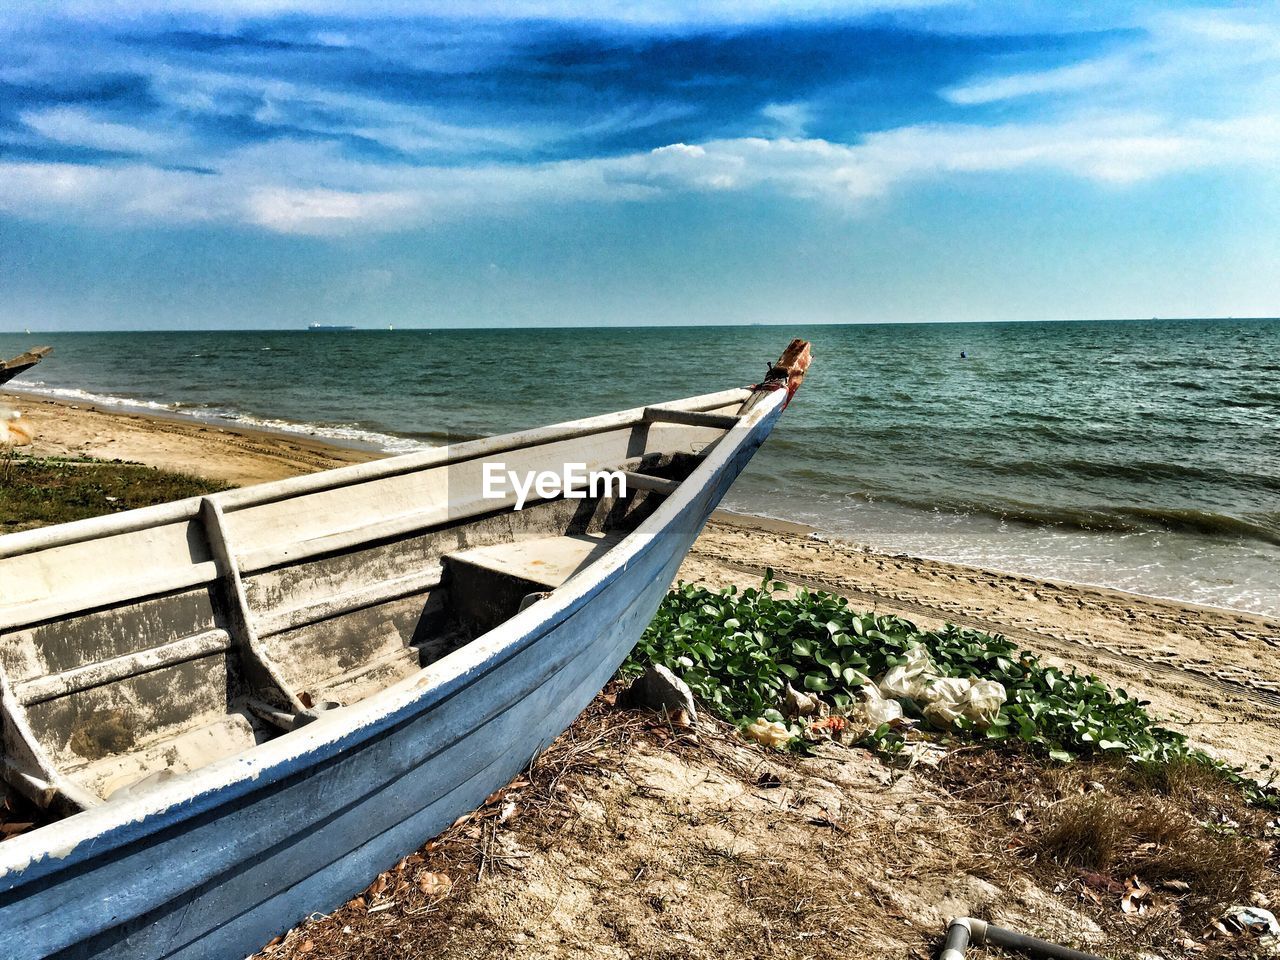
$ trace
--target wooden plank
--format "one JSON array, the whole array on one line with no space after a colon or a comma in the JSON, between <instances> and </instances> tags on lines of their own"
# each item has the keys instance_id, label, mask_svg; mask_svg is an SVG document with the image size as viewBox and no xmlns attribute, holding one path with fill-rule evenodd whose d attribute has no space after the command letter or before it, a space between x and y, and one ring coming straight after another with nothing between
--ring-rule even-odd
<instances>
[{"instance_id":1,"label":"wooden plank","mask_svg":"<svg viewBox=\"0 0 1280 960\"><path fill-rule=\"evenodd\" d=\"M306 493L318 492L413 472L427 467L446 466L558 441L579 439L641 423L644 407L635 409L432 449L425 451L277 481L272 483L226 491L215 495L227 511L265 504ZM744 402L751 395L750 388L737 388L663 404L668 409L712 410Z\"/></svg>"},{"instance_id":2,"label":"wooden plank","mask_svg":"<svg viewBox=\"0 0 1280 960\"><path fill-rule=\"evenodd\" d=\"M192 520L199 515L200 497L184 500L76 521L0 536L0 559L22 556L41 550L151 529L170 523Z\"/></svg>"},{"instance_id":3,"label":"wooden plank","mask_svg":"<svg viewBox=\"0 0 1280 960\"><path fill-rule=\"evenodd\" d=\"M222 492L213 496L226 511L265 504L306 493L339 488L370 480L402 475L433 466L443 466L557 440L581 438L639 422L644 408L637 409L414 453ZM192 498L172 503L0 536L0 559L127 532L132 532L198 516L203 498ZM736 388L663 405L685 409L714 409L740 403L750 397L750 389Z\"/></svg>"},{"instance_id":4,"label":"wooden plank","mask_svg":"<svg viewBox=\"0 0 1280 960\"><path fill-rule=\"evenodd\" d=\"M651 406L644 409L643 420L648 423L664 422L726 430L734 428L740 424L739 417L731 415L676 409L663 406Z\"/></svg>"},{"instance_id":5,"label":"wooden plank","mask_svg":"<svg viewBox=\"0 0 1280 960\"><path fill-rule=\"evenodd\" d=\"M378 583L365 588L336 595L320 603L281 611L258 618L256 625L257 637L262 640L290 630L309 625L360 609L383 604L432 589L440 584L440 568L438 564L433 569Z\"/></svg>"},{"instance_id":6,"label":"wooden plank","mask_svg":"<svg viewBox=\"0 0 1280 960\"><path fill-rule=\"evenodd\" d=\"M680 486L679 482L630 471L623 471L628 490L633 489L642 490L659 493L668 496L676 492Z\"/></svg>"},{"instance_id":7,"label":"wooden plank","mask_svg":"<svg viewBox=\"0 0 1280 960\"><path fill-rule=\"evenodd\" d=\"M212 498L203 498L201 514L208 538L228 592L230 603L231 635L239 655L240 663L251 686L258 695L270 700L277 700L296 711L306 709L301 701L286 685L274 666L264 654L258 641L233 549L227 537L220 505Z\"/></svg>"},{"instance_id":8,"label":"wooden plank","mask_svg":"<svg viewBox=\"0 0 1280 960\"><path fill-rule=\"evenodd\" d=\"M212 560L122 582L114 582L97 589L54 596L46 599L0 609L0 630L10 630L100 608L118 606L147 598L176 592L214 581L218 576L217 566Z\"/></svg>"},{"instance_id":9,"label":"wooden plank","mask_svg":"<svg viewBox=\"0 0 1280 960\"><path fill-rule=\"evenodd\" d=\"M231 645L231 638L225 630L215 629L138 652L83 666L64 672L25 680L14 684L14 693L21 704L25 707L121 680L131 676L156 670L228 650Z\"/></svg>"}]
</instances>

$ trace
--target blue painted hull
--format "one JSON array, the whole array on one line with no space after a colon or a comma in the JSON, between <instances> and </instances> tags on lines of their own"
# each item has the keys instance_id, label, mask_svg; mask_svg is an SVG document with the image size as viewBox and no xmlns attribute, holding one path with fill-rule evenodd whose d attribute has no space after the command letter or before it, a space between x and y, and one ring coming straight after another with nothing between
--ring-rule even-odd
<instances>
[{"instance_id":1,"label":"blue painted hull","mask_svg":"<svg viewBox=\"0 0 1280 960\"><path fill-rule=\"evenodd\" d=\"M310 913L331 910L361 891L376 874L441 831L510 780L567 727L614 673L648 623L707 517L772 427L781 409L776 407L750 430L733 454L625 565L607 571L573 602L505 646L477 668L423 692L421 697L314 753L293 758L252 781L242 781L110 831L57 857L46 857L0 879L0 951L14 960L48 957L159 958L239 957L251 953Z\"/></svg>"}]
</instances>

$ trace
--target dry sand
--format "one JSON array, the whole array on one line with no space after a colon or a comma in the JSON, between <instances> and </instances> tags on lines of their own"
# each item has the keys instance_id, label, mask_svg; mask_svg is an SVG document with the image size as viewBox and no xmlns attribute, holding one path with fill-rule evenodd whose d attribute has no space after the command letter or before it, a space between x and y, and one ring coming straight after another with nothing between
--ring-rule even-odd
<instances>
[{"instance_id":1,"label":"dry sand","mask_svg":"<svg viewBox=\"0 0 1280 960\"><path fill-rule=\"evenodd\" d=\"M1009 636L1050 659L1086 670L1149 701L1164 721L1230 761L1254 767L1280 742L1280 621L1251 614L1156 599L1095 587L1038 579L931 560L873 552L855 544L822 539L806 526L718 513L680 571L682 578L716 585L756 583L767 566L787 581L844 594L857 606L897 614L929 627L947 621ZM83 456L134 461L238 484L257 483L374 458L374 451L340 447L311 438L50 400L24 394L0 393L0 402L23 411L37 429L37 439L30 452L44 456Z\"/></svg>"}]
</instances>

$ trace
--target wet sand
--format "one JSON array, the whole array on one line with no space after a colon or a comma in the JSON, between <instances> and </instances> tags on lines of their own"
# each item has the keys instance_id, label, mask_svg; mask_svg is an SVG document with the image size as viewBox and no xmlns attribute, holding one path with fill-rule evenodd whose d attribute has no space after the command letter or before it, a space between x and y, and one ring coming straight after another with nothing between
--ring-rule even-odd
<instances>
[{"instance_id":1,"label":"wet sand","mask_svg":"<svg viewBox=\"0 0 1280 960\"><path fill-rule=\"evenodd\" d=\"M770 566L781 579L848 595L856 606L901 615L928 627L947 621L1007 635L1049 659L1086 670L1147 700L1166 723L1233 762L1255 767L1280 743L1280 621L1257 615L1150 598L1102 588L1008 574L956 564L874 552L853 543L828 540L802 524L717 513L680 571L682 579L750 585ZM50 400L23 394L0 393L0 404L21 410L35 426L38 440L27 450L39 456L78 456L126 460L245 485L377 458L378 452L338 446L306 437Z\"/></svg>"},{"instance_id":2,"label":"wet sand","mask_svg":"<svg viewBox=\"0 0 1280 960\"><path fill-rule=\"evenodd\" d=\"M342 447L299 435L236 427L184 417L132 412L118 408L60 401L9 391L0 391L0 405L20 411L34 426L37 439L23 451L38 456L92 457L97 459L134 461L175 472L198 475L236 485L248 485L374 459L382 455L375 451Z\"/></svg>"}]
</instances>

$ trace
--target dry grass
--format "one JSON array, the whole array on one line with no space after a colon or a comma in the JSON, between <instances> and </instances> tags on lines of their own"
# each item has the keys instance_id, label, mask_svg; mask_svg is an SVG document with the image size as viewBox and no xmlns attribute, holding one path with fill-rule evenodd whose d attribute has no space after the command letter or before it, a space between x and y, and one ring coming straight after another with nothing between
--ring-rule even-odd
<instances>
[{"instance_id":1,"label":"dry grass","mask_svg":"<svg viewBox=\"0 0 1280 960\"><path fill-rule=\"evenodd\" d=\"M1201 823L1192 810L1156 795L1117 796L1105 789L1069 798L1041 811L1038 831L1028 849L1060 866L1079 868L1118 877L1136 876L1146 883L1176 893L1180 911L1190 923L1207 923L1232 904L1245 902L1263 880L1270 847L1239 832L1238 828Z\"/></svg>"},{"instance_id":2,"label":"dry grass","mask_svg":"<svg viewBox=\"0 0 1280 960\"><path fill-rule=\"evenodd\" d=\"M912 776L889 772L864 751L829 746L812 757L794 757L745 744L731 727L704 719L695 738L651 716L614 710L602 698L518 780L446 834L380 877L364 895L327 917L315 918L264 951L264 957L348 960L386 956L392 942L398 955L468 958L507 953L536 956L844 958L855 937L868 956L929 957L951 913L981 913L1086 947L1088 928L1042 892L1021 890L1017 858L984 853L974 830L986 828L979 810L946 801ZM422 893L423 878L441 874L453 881L448 895Z\"/></svg>"},{"instance_id":3,"label":"dry grass","mask_svg":"<svg viewBox=\"0 0 1280 960\"><path fill-rule=\"evenodd\" d=\"M937 776L954 793L980 805L997 829L992 831L993 843L1016 851L1028 870L1043 883L1071 892L1081 907L1121 942L1159 953L1182 952L1187 942L1199 943L1213 954L1248 949L1245 943L1212 939L1211 923L1229 906L1248 903L1256 895L1279 900L1275 814L1248 806L1239 791L1205 766L1189 763L1142 767L1105 761L1049 766L1025 754L986 751L947 759Z\"/></svg>"},{"instance_id":4,"label":"dry grass","mask_svg":"<svg viewBox=\"0 0 1280 960\"><path fill-rule=\"evenodd\" d=\"M1114 866L1124 847L1128 832L1119 802L1104 793L1097 793L1064 802L1053 809L1041 831L1034 839L1033 849L1064 867L1077 867L1097 871L1108 871Z\"/></svg>"}]
</instances>

